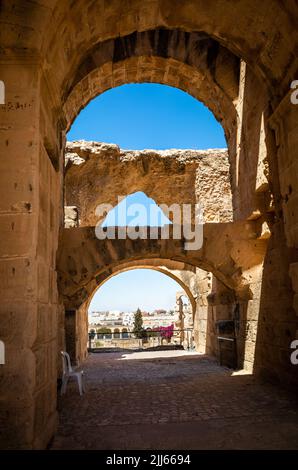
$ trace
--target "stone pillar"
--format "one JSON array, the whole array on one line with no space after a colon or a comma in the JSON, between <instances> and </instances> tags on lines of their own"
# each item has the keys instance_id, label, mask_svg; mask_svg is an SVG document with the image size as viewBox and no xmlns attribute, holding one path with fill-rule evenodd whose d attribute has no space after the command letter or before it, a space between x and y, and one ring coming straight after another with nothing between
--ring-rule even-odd
<instances>
[{"instance_id":1,"label":"stone pillar","mask_svg":"<svg viewBox=\"0 0 298 470\"><path fill-rule=\"evenodd\" d=\"M298 130L298 106L291 102L291 91L289 85L289 91L275 108L273 114L267 118L266 125L268 154L275 206L275 218L271 230L272 234L268 244L268 248L264 264L260 304L254 371L274 379L278 379L285 383L298 384L297 366L292 365L290 361L291 350L290 346L292 341L296 338L298 327L298 320L295 295L296 289L295 273L298 260L298 214L297 210L298 192L298 165L297 152Z\"/></svg>"},{"instance_id":2,"label":"stone pillar","mask_svg":"<svg viewBox=\"0 0 298 470\"><path fill-rule=\"evenodd\" d=\"M74 310L66 310L65 313L65 338L66 350L70 357L72 363L75 363L77 359L77 345L76 347L77 340L77 333L76 318L77 314L76 310L72 309Z\"/></svg>"},{"instance_id":3,"label":"stone pillar","mask_svg":"<svg viewBox=\"0 0 298 470\"><path fill-rule=\"evenodd\" d=\"M197 293L196 300L196 312L194 320L194 336L196 348L197 351L204 354L207 353L206 347L207 333L207 323L208 319L209 307L207 298L211 291L212 278L212 274L207 272L200 269L196 269L196 289Z\"/></svg>"},{"instance_id":4,"label":"stone pillar","mask_svg":"<svg viewBox=\"0 0 298 470\"><path fill-rule=\"evenodd\" d=\"M291 103L291 93L289 88L289 93L285 96L273 114L269 119L269 126L274 130L277 148L277 153L281 199L285 229L286 240L288 246L298 248L298 213L297 209L298 201L298 161L297 156L298 134L298 105Z\"/></svg>"},{"instance_id":5,"label":"stone pillar","mask_svg":"<svg viewBox=\"0 0 298 470\"><path fill-rule=\"evenodd\" d=\"M245 277L250 279L249 292L238 294L236 298L237 314L235 309L234 317L236 329L237 350L238 358L238 366L250 372L254 370L255 355L258 327L260 321L259 316L261 300L263 265L258 265L253 267L250 271L245 273Z\"/></svg>"},{"instance_id":6,"label":"stone pillar","mask_svg":"<svg viewBox=\"0 0 298 470\"><path fill-rule=\"evenodd\" d=\"M180 333L180 344L183 345L184 341L184 320L183 303L181 293L177 293L176 296L176 303L178 311L178 317L179 319L177 323L176 321L176 325L178 324L179 329L181 330Z\"/></svg>"},{"instance_id":7,"label":"stone pillar","mask_svg":"<svg viewBox=\"0 0 298 470\"><path fill-rule=\"evenodd\" d=\"M72 362L77 364L81 364L86 358L88 353L87 349L88 345L88 325L87 302L85 302L77 309L67 309L65 312L65 329L66 351L70 354Z\"/></svg>"},{"instance_id":8,"label":"stone pillar","mask_svg":"<svg viewBox=\"0 0 298 470\"><path fill-rule=\"evenodd\" d=\"M40 133L40 81L39 68L32 58L24 60L22 64L17 65L16 60L7 58L1 69L1 78L6 86L5 104L0 106L0 173L1 177L0 192L0 275L1 279L0 330L0 339L5 342L6 354L6 363L0 369L0 422L0 440L2 448L44 448L53 434L57 422L56 403L57 371L56 353L57 349L57 296L55 262L58 234L59 182L55 171L44 149Z\"/></svg>"}]
</instances>

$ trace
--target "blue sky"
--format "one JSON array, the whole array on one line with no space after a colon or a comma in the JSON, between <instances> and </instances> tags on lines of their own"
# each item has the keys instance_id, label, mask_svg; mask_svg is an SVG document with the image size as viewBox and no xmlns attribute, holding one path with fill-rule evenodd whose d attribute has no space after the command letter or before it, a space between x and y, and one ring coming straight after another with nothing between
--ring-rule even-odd
<instances>
[{"instance_id":1,"label":"blue sky","mask_svg":"<svg viewBox=\"0 0 298 470\"><path fill-rule=\"evenodd\" d=\"M153 199L148 197L144 192L137 192L127 196L115 207L108 213L101 226L113 226L111 227L120 226L153 226L157 227L172 223L165 215Z\"/></svg>"},{"instance_id":2,"label":"blue sky","mask_svg":"<svg viewBox=\"0 0 298 470\"><path fill-rule=\"evenodd\" d=\"M89 312L94 311L110 310L135 311L138 307L142 310L152 311L157 308L163 308L165 309L174 308L176 292L183 290L177 282L165 275L156 271L145 269L135 269L114 276L100 287L94 296L89 306Z\"/></svg>"},{"instance_id":3,"label":"blue sky","mask_svg":"<svg viewBox=\"0 0 298 470\"><path fill-rule=\"evenodd\" d=\"M139 150L147 148L156 149L183 148L201 149L212 148L226 148L226 143L222 127L216 120L211 112L201 103L183 91L163 85L155 84L134 84L118 87L108 91L94 99L81 112L73 124L67 136L68 140L91 140L115 143L123 149L134 149ZM96 293L90 306L90 310L134 310L138 307L148 310L153 310L157 308L172 308L175 303L175 293L182 288L169 277L156 271L144 270L134 270L116 276L103 285ZM130 196L128 204L133 203L144 203L147 208L149 203L144 194L140 193ZM107 216L106 225L110 225L111 215Z\"/></svg>"},{"instance_id":4,"label":"blue sky","mask_svg":"<svg viewBox=\"0 0 298 470\"><path fill-rule=\"evenodd\" d=\"M212 113L201 103L183 91L172 87L156 84L130 84L112 89L104 93L89 103L86 108L81 111L68 134L68 140L91 140L115 143L124 149L139 149L150 148L154 149L185 148L201 149L227 147L222 127L215 119Z\"/></svg>"}]
</instances>

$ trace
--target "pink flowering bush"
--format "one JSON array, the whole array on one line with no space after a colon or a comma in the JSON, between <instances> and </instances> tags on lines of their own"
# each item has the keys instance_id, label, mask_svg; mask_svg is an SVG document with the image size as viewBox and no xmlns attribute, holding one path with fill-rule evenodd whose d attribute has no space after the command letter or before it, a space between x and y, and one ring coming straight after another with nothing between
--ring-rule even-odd
<instances>
[{"instance_id":1,"label":"pink flowering bush","mask_svg":"<svg viewBox=\"0 0 298 470\"><path fill-rule=\"evenodd\" d=\"M168 339L169 342L174 333L174 326L172 323L172 325L165 327L159 327L154 329L155 332L159 332L161 337L164 338Z\"/></svg>"}]
</instances>

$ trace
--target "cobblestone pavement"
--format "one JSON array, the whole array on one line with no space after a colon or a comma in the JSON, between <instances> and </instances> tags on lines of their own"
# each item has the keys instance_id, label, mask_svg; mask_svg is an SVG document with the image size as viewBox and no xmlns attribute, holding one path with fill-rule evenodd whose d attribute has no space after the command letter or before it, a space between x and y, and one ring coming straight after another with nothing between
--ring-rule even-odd
<instances>
[{"instance_id":1,"label":"cobblestone pavement","mask_svg":"<svg viewBox=\"0 0 298 470\"><path fill-rule=\"evenodd\" d=\"M297 397L274 385L257 381L253 376L235 372L219 366L213 359L203 355L193 354L182 351L158 352L106 353L91 354L83 366L86 376L87 392L80 398L75 381L68 384L66 396L59 398L60 423L57 434L52 444L51 449L214 449L285 449L298 448L298 401Z\"/></svg>"}]
</instances>

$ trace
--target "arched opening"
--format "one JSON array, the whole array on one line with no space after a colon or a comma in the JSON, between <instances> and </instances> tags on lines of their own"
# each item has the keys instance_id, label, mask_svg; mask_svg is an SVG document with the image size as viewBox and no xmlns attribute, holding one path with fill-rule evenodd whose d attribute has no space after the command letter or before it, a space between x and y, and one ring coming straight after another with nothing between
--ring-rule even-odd
<instances>
[{"instance_id":1,"label":"arched opening","mask_svg":"<svg viewBox=\"0 0 298 470\"><path fill-rule=\"evenodd\" d=\"M231 160L226 150L215 150L199 151L195 150L139 151L123 150L112 144L73 142L68 145L66 157L65 197L67 216L69 207L75 215L74 219L66 219L66 228L86 227L86 231L77 232L82 241L71 249L72 232L65 234L67 241L64 243L71 255L61 252L66 264L62 261L62 269L61 284L67 293L67 303L74 303L77 307L86 302L93 290L124 264L123 270L127 270L127 263L132 263L129 268L134 268L134 263L146 258L159 258L159 249L154 242L121 246L121 240L116 240L113 248L107 243L95 247L93 241L89 248L87 242L95 225L95 234L102 242L109 238L123 238L119 231L114 231L113 237L110 230L103 230L99 238L97 227L110 228L125 226L147 227L145 237L143 232L137 230L133 240L142 239L152 235L147 229L173 220L173 225L170 237L176 238L176 225L182 225L179 211L178 221L173 219L173 213L161 212L160 207L203 204L204 221L211 223L210 230L216 229L215 223L228 223L233 221ZM248 261L246 253L244 264L238 257L242 250L237 249L237 261L231 265L231 246L225 246L226 261L219 260L221 249L208 250L214 259L193 259L188 255L171 253L170 260L183 261L194 267L199 267L213 273L229 289L239 291L240 297L250 298L248 281L242 277L245 269L262 262L265 247L263 242L256 240L253 248L259 247L255 256ZM201 333L200 349L213 354L218 349L214 341L216 334L214 325L201 327L203 318L192 337L198 339ZM148 208L152 202L159 211L153 223L148 216ZM170 98L176 97L177 90L158 85L159 97L162 89L173 94ZM207 115L211 123L211 129L218 129L219 125L209 111ZM88 120L88 107L78 119L83 127L84 117ZM192 296L191 301L194 321L196 301ZM128 216L132 205L139 206L137 211L131 211L132 220ZM220 235L225 243L226 234L219 228ZM246 325L246 309L241 322ZM252 234L255 227L245 224L249 229ZM239 365L245 363L241 352ZM148 122L143 131L146 138L146 130L150 127ZM146 84L146 93L149 89L155 86ZM116 92L128 90L124 87L120 87ZM233 316L233 310L225 314L229 317ZM123 198L126 192L131 193L127 198ZM106 253L103 266L102 253ZM197 102L191 98L192 107ZM204 121L206 131L209 124ZM185 101L190 98L183 94ZM155 113L159 103L155 103ZM157 237L165 238L157 233ZM132 203L127 205L129 198ZM210 239L216 239L211 234ZM135 115L139 115L136 108ZM240 350L244 350L243 343ZM139 90L143 87L138 85Z\"/></svg>"},{"instance_id":2,"label":"arched opening","mask_svg":"<svg viewBox=\"0 0 298 470\"><path fill-rule=\"evenodd\" d=\"M114 144L125 150L134 150L153 149L157 150L184 149L205 150L211 148L211 141L213 148L227 148L223 129L210 110L202 103L189 94L176 87L155 83L139 83L118 86L104 92L94 98L80 111L67 134L67 141L76 141L81 140Z\"/></svg>"},{"instance_id":3,"label":"arched opening","mask_svg":"<svg viewBox=\"0 0 298 470\"><path fill-rule=\"evenodd\" d=\"M89 350L95 350L99 348L137 349L148 350L162 346L167 346L171 348L179 347L192 352L196 347L193 329L193 319L195 315L195 300L190 288L177 274L158 267L151 269L147 267L132 266L123 269L119 268L104 280L88 300L86 308L82 310L81 315L88 315L88 328ZM97 327L97 332L106 330L113 331L113 337L102 334L100 338L93 338L93 330ZM138 334L136 330L136 313L139 309L141 316ZM177 302L177 298L184 300L181 309ZM186 291L180 290L183 285ZM99 344L98 339L103 340Z\"/></svg>"},{"instance_id":4,"label":"arched opening","mask_svg":"<svg viewBox=\"0 0 298 470\"><path fill-rule=\"evenodd\" d=\"M129 337L127 328L122 328L122 338L125 339Z\"/></svg>"},{"instance_id":5,"label":"arched opening","mask_svg":"<svg viewBox=\"0 0 298 470\"><path fill-rule=\"evenodd\" d=\"M199 204L203 207L205 221L231 221L233 211L231 182L233 176L222 128L210 111L201 103L186 93L176 88L149 83L118 87L98 96L80 113L69 133L70 138L76 141L67 143L66 152L65 197L65 227L97 225L104 208L124 204L125 196L136 197L135 202L144 204L141 192L153 199L157 205L188 204ZM120 109L118 119L118 109L117 104L121 97L125 104L129 103L131 111L128 116ZM213 175L213 184L209 184L205 179L208 173ZM95 143L96 138L101 142L114 139L113 144ZM123 133L123 120L127 128L127 132ZM157 127L151 123L154 115ZM86 142L86 132L92 142ZM90 120L94 123L94 127L89 129ZM106 113L110 113L110 119L106 119ZM144 99L147 106L141 106ZM172 144L166 149L166 143ZM134 151L130 148L140 149Z\"/></svg>"},{"instance_id":6,"label":"arched opening","mask_svg":"<svg viewBox=\"0 0 298 470\"><path fill-rule=\"evenodd\" d=\"M100 225L102 228L111 227L128 227L126 226L134 227L136 226L141 227L146 226L161 227L173 223L165 214L152 198L150 198L143 192L139 191L122 198L118 204L108 212L106 216ZM109 209L105 206L103 209L105 212ZM174 214L167 214L172 218ZM99 216L99 211L97 208L97 213Z\"/></svg>"},{"instance_id":7,"label":"arched opening","mask_svg":"<svg viewBox=\"0 0 298 470\"><path fill-rule=\"evenodd\" d=\"M115 328L113 332L113 338L116 339L120 339L120 330L119 328Z\"/></svg>"},{"instance_id":8,"label":"arched opening","mask_svg":"<svg viewBox=\"0 0 298 470\"><path fill-rule=\"evenodd\" d=\"M96 338L93 338L99 340L111 339L112 337L112 331L110 328L99 326L101 325L96 325L101 327L96 329ZM92 328L90 332L93 333L94 328Z\"/></svg>"}]
</instances>

